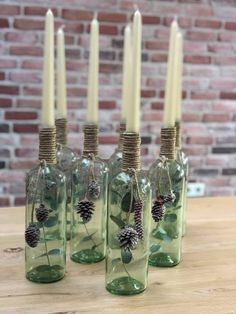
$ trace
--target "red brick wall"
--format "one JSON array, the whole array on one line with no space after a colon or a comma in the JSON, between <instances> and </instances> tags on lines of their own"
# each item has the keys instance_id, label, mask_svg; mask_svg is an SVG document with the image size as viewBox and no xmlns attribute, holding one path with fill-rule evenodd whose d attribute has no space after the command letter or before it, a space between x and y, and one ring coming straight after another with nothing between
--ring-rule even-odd
<instances>
[{"instance_id":1,"label":"red brick wall","mask_svg":"<svg viewBox=\"0 0 236 314\"><path fill-rule=\"evenodd\" d=\"M191 160L191 178L206 183L208 195L235 195L236 171L236 140L235 131L236 109L236 7L233 1L182 0L176 1L138 0L134 2L140 7L143 17L142 119L142 136L143 140L142 157L143 164L146 169L157 156L162 115L169 28L170 23L174 15L178 15L185 39L184 49L185 53L183 105L184 137L184 147ZM22 204L24 196L24 174L36 161L38 137L37 132L40 114L42 67L42 48L44 17L46 9L44 0L6 1L0 0L0 103L1 111L0 134L0 206ZM89 23L96 8L100 22L100 123L102 132L100 138L100 152L103 157L108 157L116 146L117 136L116 131L119 121L121 82L122 35L125 24L129 21L133 8L133 0L51 0L57 27L62 24L66 25L66 40L68 99L70 127L69 142L71 147L81 150L82 138L81 132L86 110L87 63L89 36Z\"/></svg>"}]
</instances>

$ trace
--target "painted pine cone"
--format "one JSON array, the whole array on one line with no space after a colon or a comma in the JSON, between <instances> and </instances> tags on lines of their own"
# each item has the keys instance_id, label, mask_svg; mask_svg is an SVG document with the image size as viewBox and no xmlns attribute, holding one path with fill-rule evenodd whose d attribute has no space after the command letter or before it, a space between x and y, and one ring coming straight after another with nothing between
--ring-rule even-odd
<instances>
[{"instance_id":1,"label":"painted pine cone","mask_svg":"<svg viewBox=\"0 0 236 314\"><path fill-rule=\"evenodd\" d=\"M163 202L158 199L156 199L153 204L151 212L152 213L152 217L155 222L158 222L162 220L164 216L165 211L165 207L163 203Z\"/></svg>"},{"instance_id":2,"label":"painted pine cone","mask_svg":"<svg viewBox=\"0 0 236 314\"><path fill-rule=\"evenodd\" d=\"M25 240L28 245L33 248L35 248L37 245L40 239L40 230L36 224L32 223L27 227L27 229L25 231Z\"/></svg>"},{"instance_id":3,"label":"painted pine cone","mask_svg":"<svg viewBox=\"0 0 236 314\"><path fill-rule=\"evenodd\" d=\"M90 221L92 217L93 213L95 209L95 204L91 201L89 201L86 197L85 199L79 202L76 208L77 215L78 213L85 224L86 223Z\"/></svg>"},{"instance_id":4,"label":"painted pine cone","mask_svg":"<svg viewBox=\"0 0 236 314\"><path fill-rule=\"evenodd\" d=\"M88 196L92 199L98 199L100 195L100 186L96 180L92 180L88 185Z\"/></svg>"},{"instance_id":5,"label":"painted pine cone","mask_svg":"<svg viewBox=\"0 0 236 314\"><path fill-rule=\"evenodd\" d=\"M136 230L132 227L128 226L126 226L120 230L117 236L120 244L120 247L126 251L134 250L136 248L138 241L138 234Z\"/></svg>"},{"instance_id":6,"label":"painted pine cone","mask_svg":"<svg viewBox=\"0 0 236 314\"><path fill-rule=\"evenodd\" d=\"M135 230L137 231L139 240L140 239L143 239L144 233L142 221L142 215L143 205L144 205L142 200L139 200L135 202L134 207L134 212Z\"/></svg>"},{"instance_id":7,"label":"painted pine cone","mask_svg":"<svg viewBox=\"0 0 236 314\"><path fill-rule=\"evenodd\" d=\"M44 204L40 204L40 206L39 207L35 209L36 217L36 218L38 221L39 222L43 223L47 221L49 216L49 212L47 208L46 208Z\"/></svg>"},{"instance_id":8,"label":"painted pine cone","mask_svg":"<svg viewBox=\"0 0 236 314\"><path fill-rule=\"evenodd\" d=\"M164 195L164 203L168 203L169 202L173 203L175 201L176 197L174 193L172 192L174 191L170 191L165 197Z\"/></svg>"}]
</instances>

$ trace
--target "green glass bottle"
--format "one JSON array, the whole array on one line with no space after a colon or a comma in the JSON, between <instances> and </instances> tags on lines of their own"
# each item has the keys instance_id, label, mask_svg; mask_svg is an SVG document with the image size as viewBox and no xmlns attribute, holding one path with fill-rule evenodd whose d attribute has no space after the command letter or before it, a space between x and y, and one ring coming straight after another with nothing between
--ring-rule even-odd
<instances>
[{"instance_id":1,"label":"green glass bottle","mask_svg":"<svg viewBox=\"0 0 236 314\"><path fill-rule=\"evenodd\" d=\"M139 168L140 138L138 134L130 132L125 132L123 146L123 170L114 177L109 184L108 201L107 243L106 266L106 289L113 294L126 295L131 295L140 293L146 289L147 285L148 258L149 244L149 232L151 197L151 190L150 183L146 176Z\"/></svg>"},{"instance_id":2,"label":"green glass bottle","mask_svg":"<svg viewBox=\"0 0 236 314\"><path fill-rule=\"evenodd\" d=\"M149 178L151 182L153 202L152 209L152 220L150 238L150 247L149 264L153 266L158 266L169 267L177 265L181 259L182 227L183 194L184 178L184 172L182 168L175 158L175 128L163 128L161 131L161 157L154 162L149 171Z\"/></svg>"},{"instance_id":3,"label":"green glass bottle","mask_svg":"<svg viewBox=\"0 0 236 314\"><path fill-rule=\"evenodd\" d=\"M67 120L64 118L59 118L55 120L56 130L57 150L56 154L57 158L57 163L60 170L65 174L66 180L66 236L68 241L70 239L71 227L70 222L71 218L72 204L72 172L75 166L77 160L77 156L67 145Z\"/></svg>"},{"instance_id":4,"label":"green glass bottle","mask_svg":"<svg viewBox=\"0 0 236 314\"><path fill-rule=\"evenodd\" d=\"M106 163L101 160L97 155L98 143L97 137L98 133L97 125L89 124L84 127L85 138L84 145L84 151L83 155L78 161L73 173L73 182L72 199L73 207L71 219L71 230L70 253L72 261L86 264L99 262L105 258L106 225L107 205L107 189L108 171Z\"/></svg>"},{"instance_id":5,"label":"green glass bottle","mask_svg":"<svg viewBox=\"0 0 236 314\"><path fill-rule=\"evenodd\" d=\"M66 234L65 217L66 213L65 208L66 194L65 175L56 167L55 129L42 129L40 132L40 150L39 159L41 160L40 164L29 172L26 178L26 191L25 238L26 242L25 251L25 258L26 278L33 282L46 283L57 281L63 278L65 273L66 255ZM49 149L44 149L48 144L45 145L45 138L49 143ZM43 140L41 137L46 130L46 135Z\"/></svg>"}]
</instances>

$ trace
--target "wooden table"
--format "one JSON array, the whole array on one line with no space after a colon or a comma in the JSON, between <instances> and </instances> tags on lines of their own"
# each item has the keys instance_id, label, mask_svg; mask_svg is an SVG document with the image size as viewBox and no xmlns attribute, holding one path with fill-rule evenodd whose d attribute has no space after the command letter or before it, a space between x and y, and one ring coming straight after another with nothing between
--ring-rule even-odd
<instances>
[{"instance_id":1,"label":"wooden table","mask_svg":"<svg viewBox=\"0 0 236 314\"><path fill-rule=\"evenodd\" d=\"M187 234L183 242L183 259L180 265L171 269L157 268L150 268L148 289L140 295L128 297L111 295L104 289L104 262L89 266L76 264L68 260L66 277L59 282L51 284L35 284L26 280L24 276L24 213L23 208L0 208L0 313L8 314L29 313L71 314L78 313L136 314L140 313L151 314L232 314L236 313L236 198L203 198L201 199L190 199L189 204Z\"/></svg>"}]
</instances>

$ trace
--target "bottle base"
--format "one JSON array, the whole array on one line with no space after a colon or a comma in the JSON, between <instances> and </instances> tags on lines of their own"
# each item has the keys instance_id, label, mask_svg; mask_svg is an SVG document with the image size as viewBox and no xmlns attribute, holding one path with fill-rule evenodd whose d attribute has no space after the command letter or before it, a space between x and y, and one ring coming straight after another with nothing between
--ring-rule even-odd
<instances>
[{"instance_id":1,"label":"bottle base","mask_svg":"<svg viewBox=\"0 0 236 314\"><path fill-rule=\"evenodd\" d=\"M137 280L131 277L123 277L115 279L108 284L106 286L107 291L108 291L113 294L120 295L135 295L140 293L144 291L146 287L140 282Z\"/></svg>"},{"instance_id":2,"label":"bottle base","mask_svg":"<svg viewBox=\"0 0 236 314\"><path fill-rule=\"evenodd\" d=\"M94 250L90 249L84 249L86 250L82 250L71 255L71 260L77 263L88 264L96 263L101 261L106 257L100 252L98 252Z\"/></svg>"},{"instance_id":3,"label":"bottle base","mask_svg":"<svg viewBox=\"0 0 236 314\"><path fill-rule=\"evenodd\" d=\"M50 265L41 265L34 268L28 272L26 274L26 278L30 281L38 283L50 283L55 282L60 280L64 277L65 273L64 272L64 268L58 265L48 266Z\"/></svg>"},{"instance_id":4,"label":"bottle base","mask_svg":"<svg viewBox=\"0 0 236 314\"><path fill-rule=\"evenodd\" d=\"M150 266L167 267L172 267L177 265L178 263L179 265L180 260L178 260L172 256L170 255L172 254L164 253L158 253L152 256L149 256L149 264Z\"/></svg>"}]
</instances>

